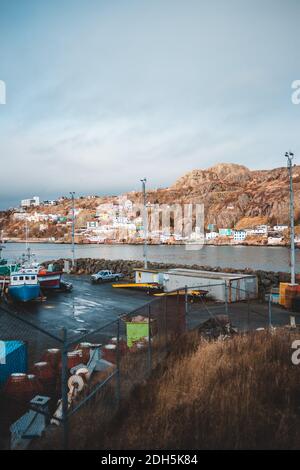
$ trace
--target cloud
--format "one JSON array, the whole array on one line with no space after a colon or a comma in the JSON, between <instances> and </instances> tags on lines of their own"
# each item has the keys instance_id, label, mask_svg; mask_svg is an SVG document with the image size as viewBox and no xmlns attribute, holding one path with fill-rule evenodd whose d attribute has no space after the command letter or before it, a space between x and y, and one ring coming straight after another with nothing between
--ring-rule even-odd
<instances>
[{"instance_id":1,"label":"cloud","mask_svg":"<svg viewBox=\"0 0 300 470\"><path fill-rule=\"evenodd\" d=\"M45 198L75 190L82 193L116 193L139 188L139 178L146 175L152 187L169 185L182 174L194 168L207 167L222 161L241 163L253 168L280 166L282 152L291 147L298 155L300 151L297 135L299 127L300 107L291 104L291 82L299 77L297 44L299 40L298 23L300 5L293 0L283 3L278 1L250 2L233 0L202 2L191 0L185 2L175 1L117 0L113 2L67 0L44 3L28 0L26 7L16 7L16 2L3 0L0 22L1 39L0 44L1 62L0 77L7 83L7 105L0 107L0 153L3 159L0 181L1 206L16 202L18 198L38 194Z\"/></svg>"}]
</instances>

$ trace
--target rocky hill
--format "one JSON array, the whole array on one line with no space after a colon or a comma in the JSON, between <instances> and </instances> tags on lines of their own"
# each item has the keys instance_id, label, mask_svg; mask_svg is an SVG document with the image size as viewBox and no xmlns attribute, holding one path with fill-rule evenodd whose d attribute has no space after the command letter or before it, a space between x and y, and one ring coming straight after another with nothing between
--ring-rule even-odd
<instances>
[{"instance_id":1,"label":"rocky hill","mask_svg":"<svg viewBox=\"0 0 300 470\"><path fill-rule=\"evenodd\" d=\"M152 190L147 193L148 202L162 204L185 203L203 203L205 207L205 224L215 224L219 227L249 228L259 223L287 223L289 219L289 185L288 172L286 167L269 170L250 170L246 167L238 164L222 163L207 169L196 169L184 175L168 188ZM96 207L100 204L111 202L117 202L117 196L93 197L88 196L76 199L76 208L82 208L81 212L77 219L77 227L82 226L95 215ZM24 237L24 222L14 220L12 211L0 212L0 230L3 229L9 236ZM29 209L29 213L39 212L58 213L66 216L71 210L71 199L64 199L57 206L49 207L42 206ZM296 224L300 224L300 166L295 166L293 170L293 179L295 207L295 218ZM67 227L49 226L44 234L40 233L39 224L30 228L30 233L36 237L47 236L62 237L70 231ZM138 192L129 192L125 196L133 202L142 202L142 194Z\"/></svg>"},{"instance_id":2,"label":"rocky hill","mask_svg":"<svg viewBox=\"0 0 300 470\"><path fill-rule=\"evenodd\" d=\"M256 170L252 171L242 165L221 163L204 170L194 170L181 177L169 188L149 192L148 198L151 202L168 203L178 202L183 203L192 202L205 204L205 217L206 223L213 223L220 227L233 227L243 218L248 218L251 226L251 219L261 217L264 221L276 224L289 222L289 195L288 172L286 167L269 170ZM293 170L293 179L295 207L295 217L296 223L300 223L300 166L295 166ZM140 199L140 195L136 193L129 193L128 197Z\"/></svg>"}]
</instances>

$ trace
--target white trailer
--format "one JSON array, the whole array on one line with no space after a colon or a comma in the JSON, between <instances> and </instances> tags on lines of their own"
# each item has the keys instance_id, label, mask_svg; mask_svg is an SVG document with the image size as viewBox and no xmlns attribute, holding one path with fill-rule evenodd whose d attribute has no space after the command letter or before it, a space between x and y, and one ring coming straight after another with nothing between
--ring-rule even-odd
<instances>
[{"instance_id":1,"label":"white trailer","mask_svg":"<svg viewBox=\"0 0 300 470\"><path fill-rule=\"evenodd\" d=\"M155 283L161 285L163 285L164 271L162 270L148 269L141 268L135 270L135 282L138 284Z\"/></svg>"},{"instance_id":2,"label":"white trailer","mask_svg":"<svg viewBox=\"0 0 300 470\"><path fill-rule=\"evenodd\" d=\"M241 273L228 273L205 271L190 269L179 269L172 269L164 272L162 281L165 292L168 292L187 287L200 287L209 289L209 294L219 301L225 301L227 295L227 301L232 302L249 299L257 298L258 292L258 288L257 277L254 275L249 275Z\"/></svg>"}]
</instances>

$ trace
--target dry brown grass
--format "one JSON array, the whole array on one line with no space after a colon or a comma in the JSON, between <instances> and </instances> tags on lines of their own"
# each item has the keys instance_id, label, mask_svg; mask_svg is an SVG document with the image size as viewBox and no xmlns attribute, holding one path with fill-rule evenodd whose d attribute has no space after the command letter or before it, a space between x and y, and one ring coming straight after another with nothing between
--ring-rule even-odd
<instances>
[{"instance_id":1,"label":"dry brown grass","mask_svg":"<svg viewBox=\"0 0 300 470\"><path fill-rule=\"evenodd\" d=\"M300 369L291 364L291 337L287 332L281 331L273 335L263 332L237 337L225 342L200 342L195 333L189 336L187 346L182 341L180 355L176 352L169 358L168 367L156 375L150 383L136 389L126 407L104 437L100 433L98 443L99 447L124 449L135 448L158 449L165 448L186 449L197 448L203 449L280 448L299 448L300 426ZM97 437L93 445L97 446Z\"/></svg>"},{"instance_id":2,"label":"dry brown grass","mask_svg":"<svg viewBox=\"0 0 300 470\"><path fill-rule=\"evenodd\" d=\"M293 337L288 331L278 329L275 333L259 332L233 338L226 341L207 342L201 339L197 332L187 333L175 345L167 360L156 369L149 380L135 387L118 412L113 414L111 419L102 419L104 408L99 406L89 407L79 419L79 424L72 426L71 448L120 449L243 449L274 448L278 449L299 448L300 428L300 368L291 364L291 344Z\"/></svg>"}]
</instances>

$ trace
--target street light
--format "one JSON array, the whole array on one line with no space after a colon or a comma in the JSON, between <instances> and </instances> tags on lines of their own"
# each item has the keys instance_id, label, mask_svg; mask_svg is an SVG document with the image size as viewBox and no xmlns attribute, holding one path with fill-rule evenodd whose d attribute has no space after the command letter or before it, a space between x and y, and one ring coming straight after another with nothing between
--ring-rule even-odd
<instances>
[{"instance_id":1,"label":"street light","mask_svg":"<svg viewBox=\"0 0 300 470\"><path fill-rule=\"evenodd\" d=\"M287 159L287 165L289 173L289 181L290 203L290 231L291 241L290 254L291 276L291 284L295 284L295 240L294 217L294 199L293 192L292 169L292 161L294 157L293 153L289 151L284 154Z\"/></svg>"},{"instance_id":2,"label":"street light","mask_svg":"<svg viewBox=\"0 0 300 470\"><path fill-rule=\"evenodd\" d=\"M75 198L74 200L75 193L74 191L70 192L70 193L72 201L72 268L74 268L75 264Z\"/></svg>"},{"instance_id":3,"label":"street light","mask_svg":"<svg viewBox=\"0 0 300 470\"><path fill-rule=\"evenodd\" d=\"M143 213L143 222L144 240L143 251L144 267L146 270L148 266L147 255L147 247L148 227L147 207L146 190L146 184L147 180L148 179L144 178L140 180L142 184L143 198L143 204L144 208Z\"/></svg>"}]
</instances>

